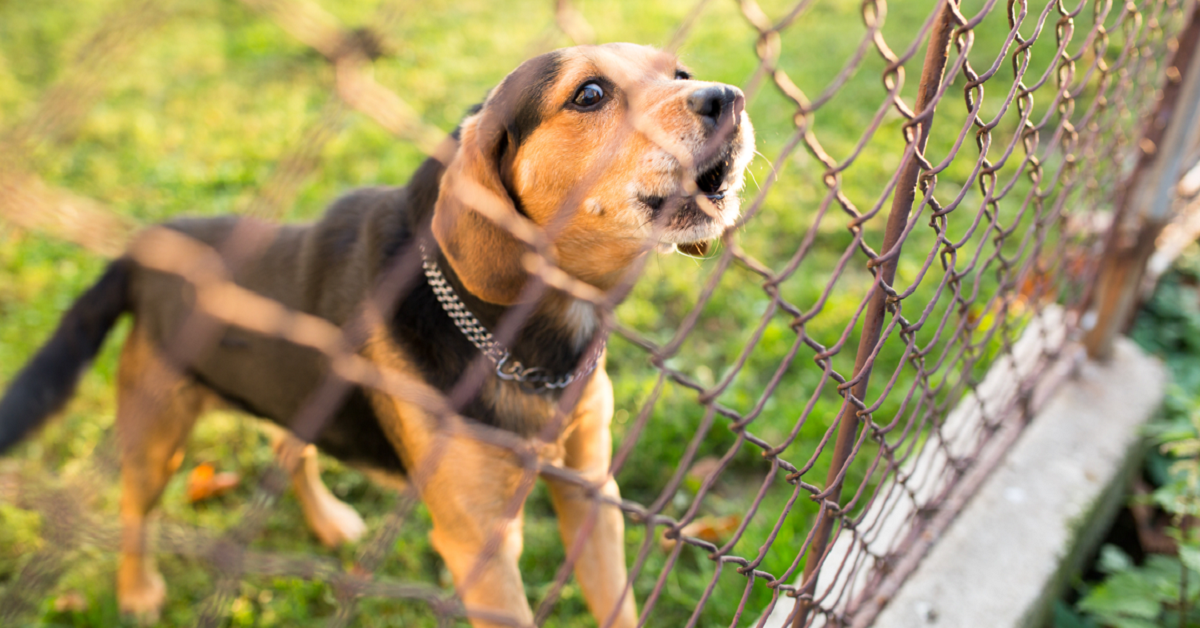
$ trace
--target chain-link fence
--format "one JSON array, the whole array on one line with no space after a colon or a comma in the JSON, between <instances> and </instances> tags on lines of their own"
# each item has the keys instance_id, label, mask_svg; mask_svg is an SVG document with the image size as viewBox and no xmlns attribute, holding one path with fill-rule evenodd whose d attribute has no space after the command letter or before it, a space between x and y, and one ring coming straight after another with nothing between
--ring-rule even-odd
<instances>
[{"instance_id":1,"label":"chain-link fence","mask_svg":"<svg viewBox=\"0 0 1200 628\"><path fill-rule=\"evenodd\" d=\"M866 625L1065 372L1061 350L1081 332L1114 204L1140 156L1154 156L1167 122L1147 116L1183 74L1172 58L1191 5L1176 0L1048 2L943 1L891 8L881 1L724 4L702 0L693 6L645 10L670 28L632 32L638 12L559 1L523 19L543 24L520 48L525 57L564 44L653 37L706 77L706 62L720 66L745 91L761 154L738 221L707 261L653 256L607 293L581 284L535 253L522 303L555 289L598 307L615 394L614 453L610 473L623 488L620 500L597 491L598 481L543 462L536 447L557 437L554 426L531 438L476 428L455 418L488 375L484 355L446 392L361 356L373 320L425 279L416 249L398 254L361 315L341 326L279 305L227 281L238 260L253 259L275 236L267 225L240 230L219 253L167 233L141 242L131 255L146 266L182 276L197 287L197 306L166 348L171 364L187 365L232 326L288 340L327 353L332 371L291 422L300 435L316 435L353 388L379 390L442 418L438 430L507 450L521 463L522 481L506 507L515 517L540 476L583 488L596 504L620 507L626 519L628 582L642 625ZM75 134L115 96L105 82L116 65L137 63L140 43L180 20L209 20L211 33L230 27L228 1L214 18L198 1L119 3L85 39L51 86L13 101L0 152L0 217L14 249L30 246L21 237L72 242L103 258L122 254L136 228L165 217L144 209L146 194L96 200L48 181L69 181L50 153L69 154ZM455 144L377 76L445 75L447 94L460 70L414 50L403 34L429 9L386 3L346 23L306 0L243 0L261 29L282 29L329 63L311 81L330 90L270 169L246 177L252 193L231 201L218 190L194 201L274 220L328 189L305 190L317 172L338 166L328 155L355 116L364 116L406 144L398 149L375 142L369 150L407 150L448 163ZM326 600L315 622L338 626L385 619L398 606L443 626L468 616L445 581L420 568L380 569L392 554L406 551L405 530L428 530L412 484L349 555L273 551L264 531L279 508L287 474L274 465L262 473L233 525L220 529L168 516L153 535L155 553L182 556L211 575L193 603L197 625L218 625L237 614L245 582L314 582ZM61 482L28 472L25 457L4 468L0 494L13 508L41 513L40 543L12 564L0 603L0 618L14 626L38 614L85 547L108 553L121 545L114 515L88 498L116 479L118 440L106 426L84 472ZM572 625L587 613L569 579L581 548L542 549L527 546L525 560L552 564L524 578L538 624ZM141 422L181 374L168 367L142 384ZM438 33L451 44L470 50L472 33L494 26L466 13ZM530 308L514 306L491 332L501 345L513 340ZM0 299L0 320L15 324L28 294ZM566 386L555 417L566 417L582 391L583 381ZM187 137L177 150L203 146L206 137ZM517 232L537 253L542 236ZM153 189L154 181L124 181L128 189ZM314 64L310 51L287 54ZM504 616L471 615L505 624Z\"/></svg>"}]
</instances>

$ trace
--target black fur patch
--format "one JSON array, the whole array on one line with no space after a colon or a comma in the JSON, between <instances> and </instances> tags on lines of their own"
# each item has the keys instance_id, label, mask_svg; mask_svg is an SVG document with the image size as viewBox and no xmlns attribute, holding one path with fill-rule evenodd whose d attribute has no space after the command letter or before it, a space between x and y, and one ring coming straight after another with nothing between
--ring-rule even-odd
<instances>
[{"instance_id":1,"label":"black fur patch","mask_svg":"<svg viewBox=\"0 0 1200 628\"><path fill-rule=\"evenodd\" d=\"M561 70L561 59L559 53L551 52L535 58L524 64L505 81L504 89L516 91L515 98L508 113L510 120L506 127L512 145L510 149L514 151L523 143L542 122L542 109L546 100L546 92L557 80Z\"/></svg>"},{"instance_id":2,"label":"black fur patch","mask_svg":"<svg viewBox=\"0 0 1200 628\"><path fill-rule=\"evenodd\" d=\"M558 78L561 68L560 53L552 52L534 58L523 64L506 78L489 99L485 115L488 120L487 126L482 130L483 140L495 142L490 151L503 185L518 212L528 217L512 181L512 166L519 148L543 121L543 110L547 92Z\"/></svg>"}]
</instances>

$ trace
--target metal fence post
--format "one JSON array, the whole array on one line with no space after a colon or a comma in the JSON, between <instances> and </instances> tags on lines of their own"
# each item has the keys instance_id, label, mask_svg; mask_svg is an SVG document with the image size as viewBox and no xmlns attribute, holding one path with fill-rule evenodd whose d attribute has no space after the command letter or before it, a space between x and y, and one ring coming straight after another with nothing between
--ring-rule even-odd
<instances>
[{"instance_id":1,"label":"metal fence post","mask_svg":"<svg viewBox=\"0 0 1200 628\"><path fill-rule=\"evenodd\" d=\"M1105 360L1111 357L1115 338L1125 328L1137 305L1138 288L1159 234L1170 220L1176 188L1187 152L1194 145L1200 111L1200 63L1195 63L1196 50L1200 42L1200 11L1193 10L1186 27L1180 34L1176 50L1166 73L1168 79L1153 115L1147 122L1140 148L1142 152L1137 163L1126 182L1118 191L1113 210L1113 218L1098 272L1093 305L1094 323L1083 338L1090 359Z\"/></svg>"},{"instance_id":2,"label":"metal fence post","mask_svg":"<svg viewBox=\"0 0 1200 628\"><path fill-rule=\"evenodd\" d=\"M829 510L828 502L839 502L844 479L844 467L848 464L859 427L859 408L851 399L865 399L873 363L871 357L880 341L888 306L890 289L895 277L903 235L917 194L918 181L924 159L923 155L932 125L934 110L948 57L953 33L961 21L958 15L958 0L944 0L930 36L914 111L917 116L911 129L914 154L905 165L893 196L880 255L886 257L878 267L873 296L864 317L862 332L857 349L853 384L848 391L838 419L838 432L827 477L822 509ZM818 570L827 547L835 518L832 513L827 512L820 518L806 562L801 592L813 594L816 589ZM793 628L800 628L805 625L813 603L800 600L793 616Z\"/></svg>"}]
</instances>

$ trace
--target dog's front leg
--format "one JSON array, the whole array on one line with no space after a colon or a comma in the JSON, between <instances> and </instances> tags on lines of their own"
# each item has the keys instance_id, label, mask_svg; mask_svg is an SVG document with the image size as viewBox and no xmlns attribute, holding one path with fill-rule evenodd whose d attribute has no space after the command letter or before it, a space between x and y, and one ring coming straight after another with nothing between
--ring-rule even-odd
<instances>
[{"instance_id":1,"label":"dog's front leg","mask_svg":"<svg viewBox=\"0 0 1200 628\"><path fill-rule=\"evenodd\" d=\"M523 471L506 450L474 440L468 436L450 436L434 447L424 469L413 477L434 521L430 539L452 574L457 592L464 604L472 626L476 628L507 626L532 627L533 617L526 596L517 564L523 547L522 528L522 505L531 482L522 482Z\"/></svg>"},{"instance_id":2,"label":"dog's front leg","mask_svg":"<svg viewBox=\"0 0 1200 628\"><path fill-rule=\"evenodd\" d=\"M486 433L478 433L458 417L448 416L439 420L427 411L427 406L377 391L368 391L381 425L401 456L409 473L408 477L428 509L433 523L430 539L449 570L473 628L533 627L533 618L517 564L523 548L522 529L523 504L534 482L509 448L490 443ZM437 398L437 393L420 382L419 376L409 376L411 362L386 338L367 344L365 355L373 362L409 379L406 384L426 398Z\"/></svg>"},{"instance_id":3,"label":"dog's front leg","mask_svg":"<svg viewBox=\"0 0 1200 628\"><path fill-rule=\"evenodd\" d=\"M620 509L589 496L588 491L578 484L546 477L558 519L560 531L566 550L571 553L580 534L587 534L573 570L589 606L600 627L633 628L637 622L636 607L632 592L625 592L627 577L624 553L624 522ZM564 466L579 473L584 479L599 485L599 494L614 500L619 499L619 490L615 481L609 474L612 445L610 426L613 410L612 385L604 370L597 370L575 410L571 430L564 443Z\"/></svg>"}]
</instances>

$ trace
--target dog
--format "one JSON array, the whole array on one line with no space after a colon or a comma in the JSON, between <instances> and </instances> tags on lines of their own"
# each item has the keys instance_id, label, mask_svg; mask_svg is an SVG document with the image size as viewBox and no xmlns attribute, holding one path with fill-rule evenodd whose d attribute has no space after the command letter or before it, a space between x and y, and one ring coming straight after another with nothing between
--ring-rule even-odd
<instances>
[{"instance_id":1,"label":"dog","mask_svg":"<svg viewBox=\"0 0 1200 628\"><path fill-rule=\"evenodd\" d=\"M274 227L247 248L263 225L237 216L176 220L146 231L67 311L53 336L14 379L0 403L0 453L64 406L80 375L119 316L131 313L134 323L119 357L116 421L121 453L123 540L117 578L121 611L154 618L165 601L165 586L145 546L146 517L182 460L182 448L199 414L215 405L233 406L298 434L281 436L279 447L309 525L326 544L354 541L364 530L362 519L321 485L313 446L377 477L412 482L432 517L431 543L446 562L473 627L534 624L517 565L522 548L520 504L527 492L528 466L498 440L473 436L480 431L535 445L566 547L577 552L575 574L590 610L601 625L636 626L636 605L627 583L618 488L611 474L613 393L604 365L604 328L597 302L580 296L617 290L655 247L698 254L735 224L755 137L740 90L729 85L698 81L669 53L629 43L561 49L528 60L501 81L451 135L444 157L427 159L405 187L361 189L339 198L315 224ZM400 258L421 259L422 270L390 310L369 319L356 358L448 396L474 362L487 365L479 384L452 414L466 429L446 430L445 417L393 388L354 385L332 410L330 419L310 434L295 421L333 369L328 353L238 325L218 326L212 342L189 354L177 347L189 337L192 311L202 298L194 281L146 262L162 241L192 242L216 256L218 270L242 290L337 326L349 325ZM507 313L522 307L527 315L507 345L492 336ZM529 290L535 265L557 280L540 290ZM566 416L555 413L569 390L576 396ZM583 480L571 481L547 468L563 469Z\"/></svg>"}]
</instances>

